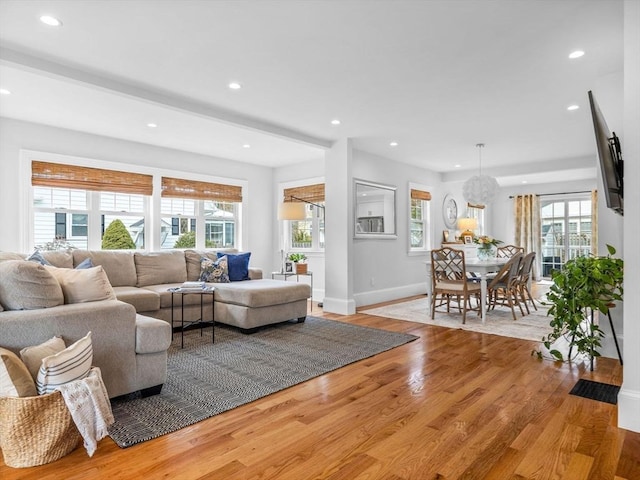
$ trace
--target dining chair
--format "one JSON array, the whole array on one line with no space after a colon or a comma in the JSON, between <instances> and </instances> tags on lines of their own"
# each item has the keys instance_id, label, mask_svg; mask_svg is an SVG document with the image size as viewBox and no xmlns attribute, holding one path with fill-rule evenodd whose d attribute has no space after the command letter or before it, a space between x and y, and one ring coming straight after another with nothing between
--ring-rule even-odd
<instances>
[{"instance_id":1,"label":"dining chair","mask_svg":"<svg viewBox=\"0 0 640 480\"><path fill-rule=\"evenodd\" d=\"M513 319L516 320L514 304L517 304L523 317L525 315L521 304L518 298L519 294L518 285L518 276L523 255L522 253L518 252L509 259L494 278L492 279L487 288L488 294L489 305L488 309L494 309L500 300L502 301L501 305L508 305L512 311Z\"/></svg>"},{"instance_id":2,"label":"dining chair","mask_svg":"<svg viewBox=\"0 0 640 480\"><path fill-rule=\"evenodd\" d=\"M516 253L520 253L524 254L524 248L513 245L505 245L497 248L497 258L510 258L516 254Z\"/></svg>"},{"instance_id":3,"label":"dining chair","mask_svg":"<svg viewBox=\"0 0 640 480\"><path fill-rule=\"evenodd\" d=\"M465 324L467 311L475 311L480 315L480 283L467 281L464 251L445 247L431 251L432 296L431 301L431 319L435 318L436 307L446 306L446 312L450 314L451 300L456 301L458 309L462 314L462 323ZM476 308L471 305L471 298L476 298Z\"/></svg>"},{"instance_id":4,"label":"dining chair","mask_svg":"<svg viewBox=\"0 0 640 480\"><path fill-rule=\"evenodd\" d=\"M536 254L535 252L531 252L524 256L521 262L517 283L518 292L526 309L528 314L530 313L528 302L531 303L535 310L538 310L533 297L530 291L529 286L531 277L532 267L535 260Z\"/></svg>"}]
</instances>

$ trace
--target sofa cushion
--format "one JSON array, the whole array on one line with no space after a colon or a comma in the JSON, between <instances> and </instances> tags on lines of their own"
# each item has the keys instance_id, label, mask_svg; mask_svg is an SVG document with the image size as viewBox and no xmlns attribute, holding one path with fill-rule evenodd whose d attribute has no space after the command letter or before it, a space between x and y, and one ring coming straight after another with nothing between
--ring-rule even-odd
<instances>
[{"instance_id":1,"label":"sofa cushion","mask_svg":"<svg viewBox=\"0 0 640 480\"><path fill-rule=\"evenodd\" d=\"M42 258L51 265L56 267L63 268L73 268L73 254L69 251L41 251L40 253Z\"/></svg>"},{"instance_id":2,"label":"sofa cushion","mask_svg":"<svg viewBox=\"0 0 640 480\"><path fill-rule=\"evenodd\" d=\"M34 380L36 380L38 372L42 363L42 359L51 355L53 355L65 349L66 345L61 337L55 336L39 345L26 347L20 350L20 357L25 364Z\"/></svg>"},{"instance_id":3,"label":"sofa cushion","mask_svg":"<svg viewBox=\"0 0 640 480\"><path fill-rule=\"evenodd\" d=\"M187 274L185 256L183 251L169 251L165 252L143 253L136 252L134 256L137 275L137 286L142 287L152 285L172 283L185 282L187 278Z\"/></svg>"},{"instance_id":4,"label":"sofa cushion","mask_svg":"<svg viewBox=\"0 0 640 480\"><path fill-rule=\"evenodd\" d=\"M228 271L228 257L225 255L215 260L203 257L201 263L201 272L199 281L210 283L229 283L230 281Z\"/></svg>"},{"instance_id":5,"label":"sofa cushion","mask_svg":"<svg viewBox=\"0 0 640 480\"><path fill-rule=\"evenodd\" d=\"M171 308L172 304L172 292L168 289L180 287L182 283L177 283L173 284L167 284L151 285L146 287L142 287L141 290L147 290L152 292L159 297L160 308ZM199 305L201 294L173 294L173 302L175 307L180 306L184 300L184 305Z\"/></svg>"},{"instance_id":6,"label":"sofa cushion","mask_svg":"<svg viewBox=\"0 0 640 480\"><path fill-rule=\"evenodd\" d=\"M89 302L104 300L114 300L116 297L113 289L102 266L99 265L94 267L85 269L80 269L58 268L50 266L45 266L53 275L57 280L62 288L65 304Z\"/></svg>"},{"instance_id":7,"label":"sofa cushion","mask_svg":"<svg viewBox=\"0 0 640 480\"><path fill-rule=\"evenodd\" d=\"M72 345L57 353L43 358L37 376L36 387L40 395L51 393L63 384L84 378L87 376L93 362L93 351L91 339L91 332L89 331L86 336L73 343Z\"/></svg>"},{"instance_id":8,"label":"sofa cushion","mask_svg":"<svg viewBox=\"0 0 640 480\"><path fill-rule=\"evenodd\" d=\"M160 309L160 295L152 291L145 288L141 288L130 286L122 286L118 287L114 287L114 291L118 300L125 302L134 306L137 312L151 312Z\"/></svg>"},{"instance_id":9,"label":"sofa cushion","mask_svg":"<svg viewBox=\"0 0 640 480\"><path fill-rule=\"evenodd\" d=\"M218 259L226 255L228 259L229 278L231 282L237 281L250 280L249 275L249 264L251 252L247 252L238 254L227 254L220 252L217 253Z\"/></svg>"},{"instance_id":10,"label":"sofa cushion","mask_svg":"<svg viewBox=\"0 0 640 480\"><path fill-rule=\"evenodd\" d=\"M287 282L280 280L263 279L259 280L242 282L233 282L229 284L216 284L215 289L215 301L245 306L255 308L288 303L309 298L311 294L311 290L308 284L301 283Z\"/></svg>"},{"instance_id":11,"label":"sofa cushion","mask_svg":"<svg viewBox=\"0 0 640 480\"><path fill-rule=\"evenodd\" d=\"M226 253L237 253L238 249L229 248L224 249L206 250L198 250L188 249L184 251L187 269L187 281L198 281L201 273L201 262L202 258L208 258L215 261L218 257L217 252Z\"/></svg>"},{"instance_id":12,"label":"sofa cushion","mask_svg":"<svg viewBox=\"0 0 640 480\"><path fill-rule=\"evenodd\" d=\"M144 354L162 352L166 350L170 347L172 336L171 331L171 327L168 322L141 315L136 315L136 345L135 350L137 354Z\"/></svg>"},{"instance_id":13,"label":"sofa cushion","mask_svg":"<svg viewBox=\"0 0 640 480\"><path fill-rule=\"evenodd\" d=\"M11 260L0 263L0 302L6 310L29 310L53 307L64 304L63 292L58 282L48 270L41 264L24 260Z\"/></svg>"},{"instance_id":14,"label":"sofa cushion","mask_svg":"<svg viewBox=\"0 0 640 480\"><path fill-rule=\"evenodd\" d=\"M0 397L6 396L9 397L19 397L34 396L37 394L34 381L29 371L26 366L14 352L0 347Z\"/></svg>"},{"instance_id":15,"label":"sofa cushion","mask_svg":"<svg viewBox=\"0 0 640 480\"><path fill-rule=\"evenodd\" d=\"M2 262L12 260L25 260L25 257L26 256L11 252L0 252L0 262Z\"/></svg>"},{"instance_id":16,"label":"sofa cushion","mask_svg":"<svg viewBox=\"0 0 640 480\"><path fill-rule=\"evenodd\" d=\"M106 273L110 283L113 287L120 286L135 286L137 281L136 269L134 259L134 252L128 250L108 251L110 250L97 251L73 250L73 257L74 265L77 266L89 257L94 266L101 265Z\"/></svg>"}]
</instances>

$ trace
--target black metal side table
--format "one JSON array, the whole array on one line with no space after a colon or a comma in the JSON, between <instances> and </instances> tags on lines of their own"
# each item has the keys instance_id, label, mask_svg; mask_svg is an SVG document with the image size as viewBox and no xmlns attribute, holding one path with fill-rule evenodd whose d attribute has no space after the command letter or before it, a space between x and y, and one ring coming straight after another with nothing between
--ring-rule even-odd
<instances>
[{"instance_id":1,"label":"black metal side table","mask_svg":"<svg viewBox=\"0 0 640 480\"><path fill-rule=\"evenodd\" d=\"M215 291L215 287L208 287L204 289L182 289L178 287L169 289L171 293L171 313L172 339L173 335L176 331L181 331L181 348L184 348L184 333L185 329L200 326L201 337L204 327L212 326L212 343L215 342L215 300L214 295ZM185 322L184 317L184 295L200 295L200 319L195 321L189 321ZM207 294L211 296L212 316L211 321L207 321L203 319L204 303L204 298ZM180 307L181 315L179 328L174 326L175 306L174 295L181 295L181 302Z\"/></svg>"}]
</instances>

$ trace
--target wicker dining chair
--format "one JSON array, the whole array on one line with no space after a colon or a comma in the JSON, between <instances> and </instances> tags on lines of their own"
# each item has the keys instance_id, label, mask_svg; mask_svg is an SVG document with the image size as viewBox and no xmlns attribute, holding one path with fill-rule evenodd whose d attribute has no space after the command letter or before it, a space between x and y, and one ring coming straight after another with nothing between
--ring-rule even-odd
<instances>
[{"instance_id":1,"label":"wicker dining chair","mask_svg":"<svg viewBox=\"0 0 640 480\"><path fill-rule=\"evenodd\" d=\"M510 258L516 254L516 253L520 253L524 254L524 248L513 245L505 245L497 248L497 258Z\"/></svg>"},{"instance_id":2,"label":"wicker dining chair","mask_svg":"<svg viewBox=\"0 0 640 480\"><path fill-rule=\"evenodd\" d=\"M523 317L525 315L519 297L518 283L520 266L523 256L519 251L508 260L488 286L489 309L494 309L500 300L502 305L508 305L512 311L513 319L516 320L516 315L514 305L518 306Z\"/></svg>"},{"instance_id":3,"label":"wicker dining chair","mask_svg":"<svg viewBox=\"0 0 640 480\"><path fill-rule=\"evenodd\" d=\"M446 306L446 312L450 313L452 300L456 302L458 311L462 313L462 324L466 323L466 317L467 311L475 311L480 315L480 284L476 282L471 282L467 280L464 251L445 247L431 252L432 295L431 300L431 319L435 318L436 307ZM471 305L471 298L476 298L476 308Z\"/></svg>"},{"instance_id":4,"label":"wicker dining chair","mask_svg":"<svg viewBox=\"0 0 640 480\"><path fill-rule=\"evenodd\" d=\"M530 313L528 302L531 303L535 310L538 310L533 297L530 291L529 287L532 271L532 267L535 260L536 254L535 252L531 252L524 256L521 262L520 271L518 275L517 284L518 292L526 309L528 314Z\"/></svg>"}]
</instances>

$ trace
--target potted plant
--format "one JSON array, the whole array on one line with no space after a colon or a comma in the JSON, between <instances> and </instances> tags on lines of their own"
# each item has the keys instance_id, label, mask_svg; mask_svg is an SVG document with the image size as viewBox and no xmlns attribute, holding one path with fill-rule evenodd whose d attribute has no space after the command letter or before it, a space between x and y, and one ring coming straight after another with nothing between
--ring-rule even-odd
<instances>
[{"instance_id":1,"label":"potted plant","mask_svg":"<svg viewBox=\"0 0 640 480\"><path fill-rule=\"evenodd\" d=\"M303 274L307 273L307 264L303 262L305 262L307 258L305 254L301 253L291 253L288 255L288 259L295 263L296 273Z\"/></svg>"},{"instance_id":2,"label":"potted plant","mask_svg":"<svg viewBox=\"0 0 640 480\"><path fill-rule=\"evenodd\" d=\"M623 260L612 256L617 252L614 247L607 245L608 256L583 256L572 259L565 263L563 268L552 272L553 285L551 286L544 304L550 305L548 315L553 317L550 323L554 330L542 339L545 347L556 360L564 360L563 354L552 345L563 336L569 344L569 358L573 348L576 347L576 354L586 354L591 358L601 355L598 352L604 333L593 320L596 312L607 314L614 301L623 299ZM542 358L541 351L536 351L537 357Z\"/></svg>"}]
</instances>

